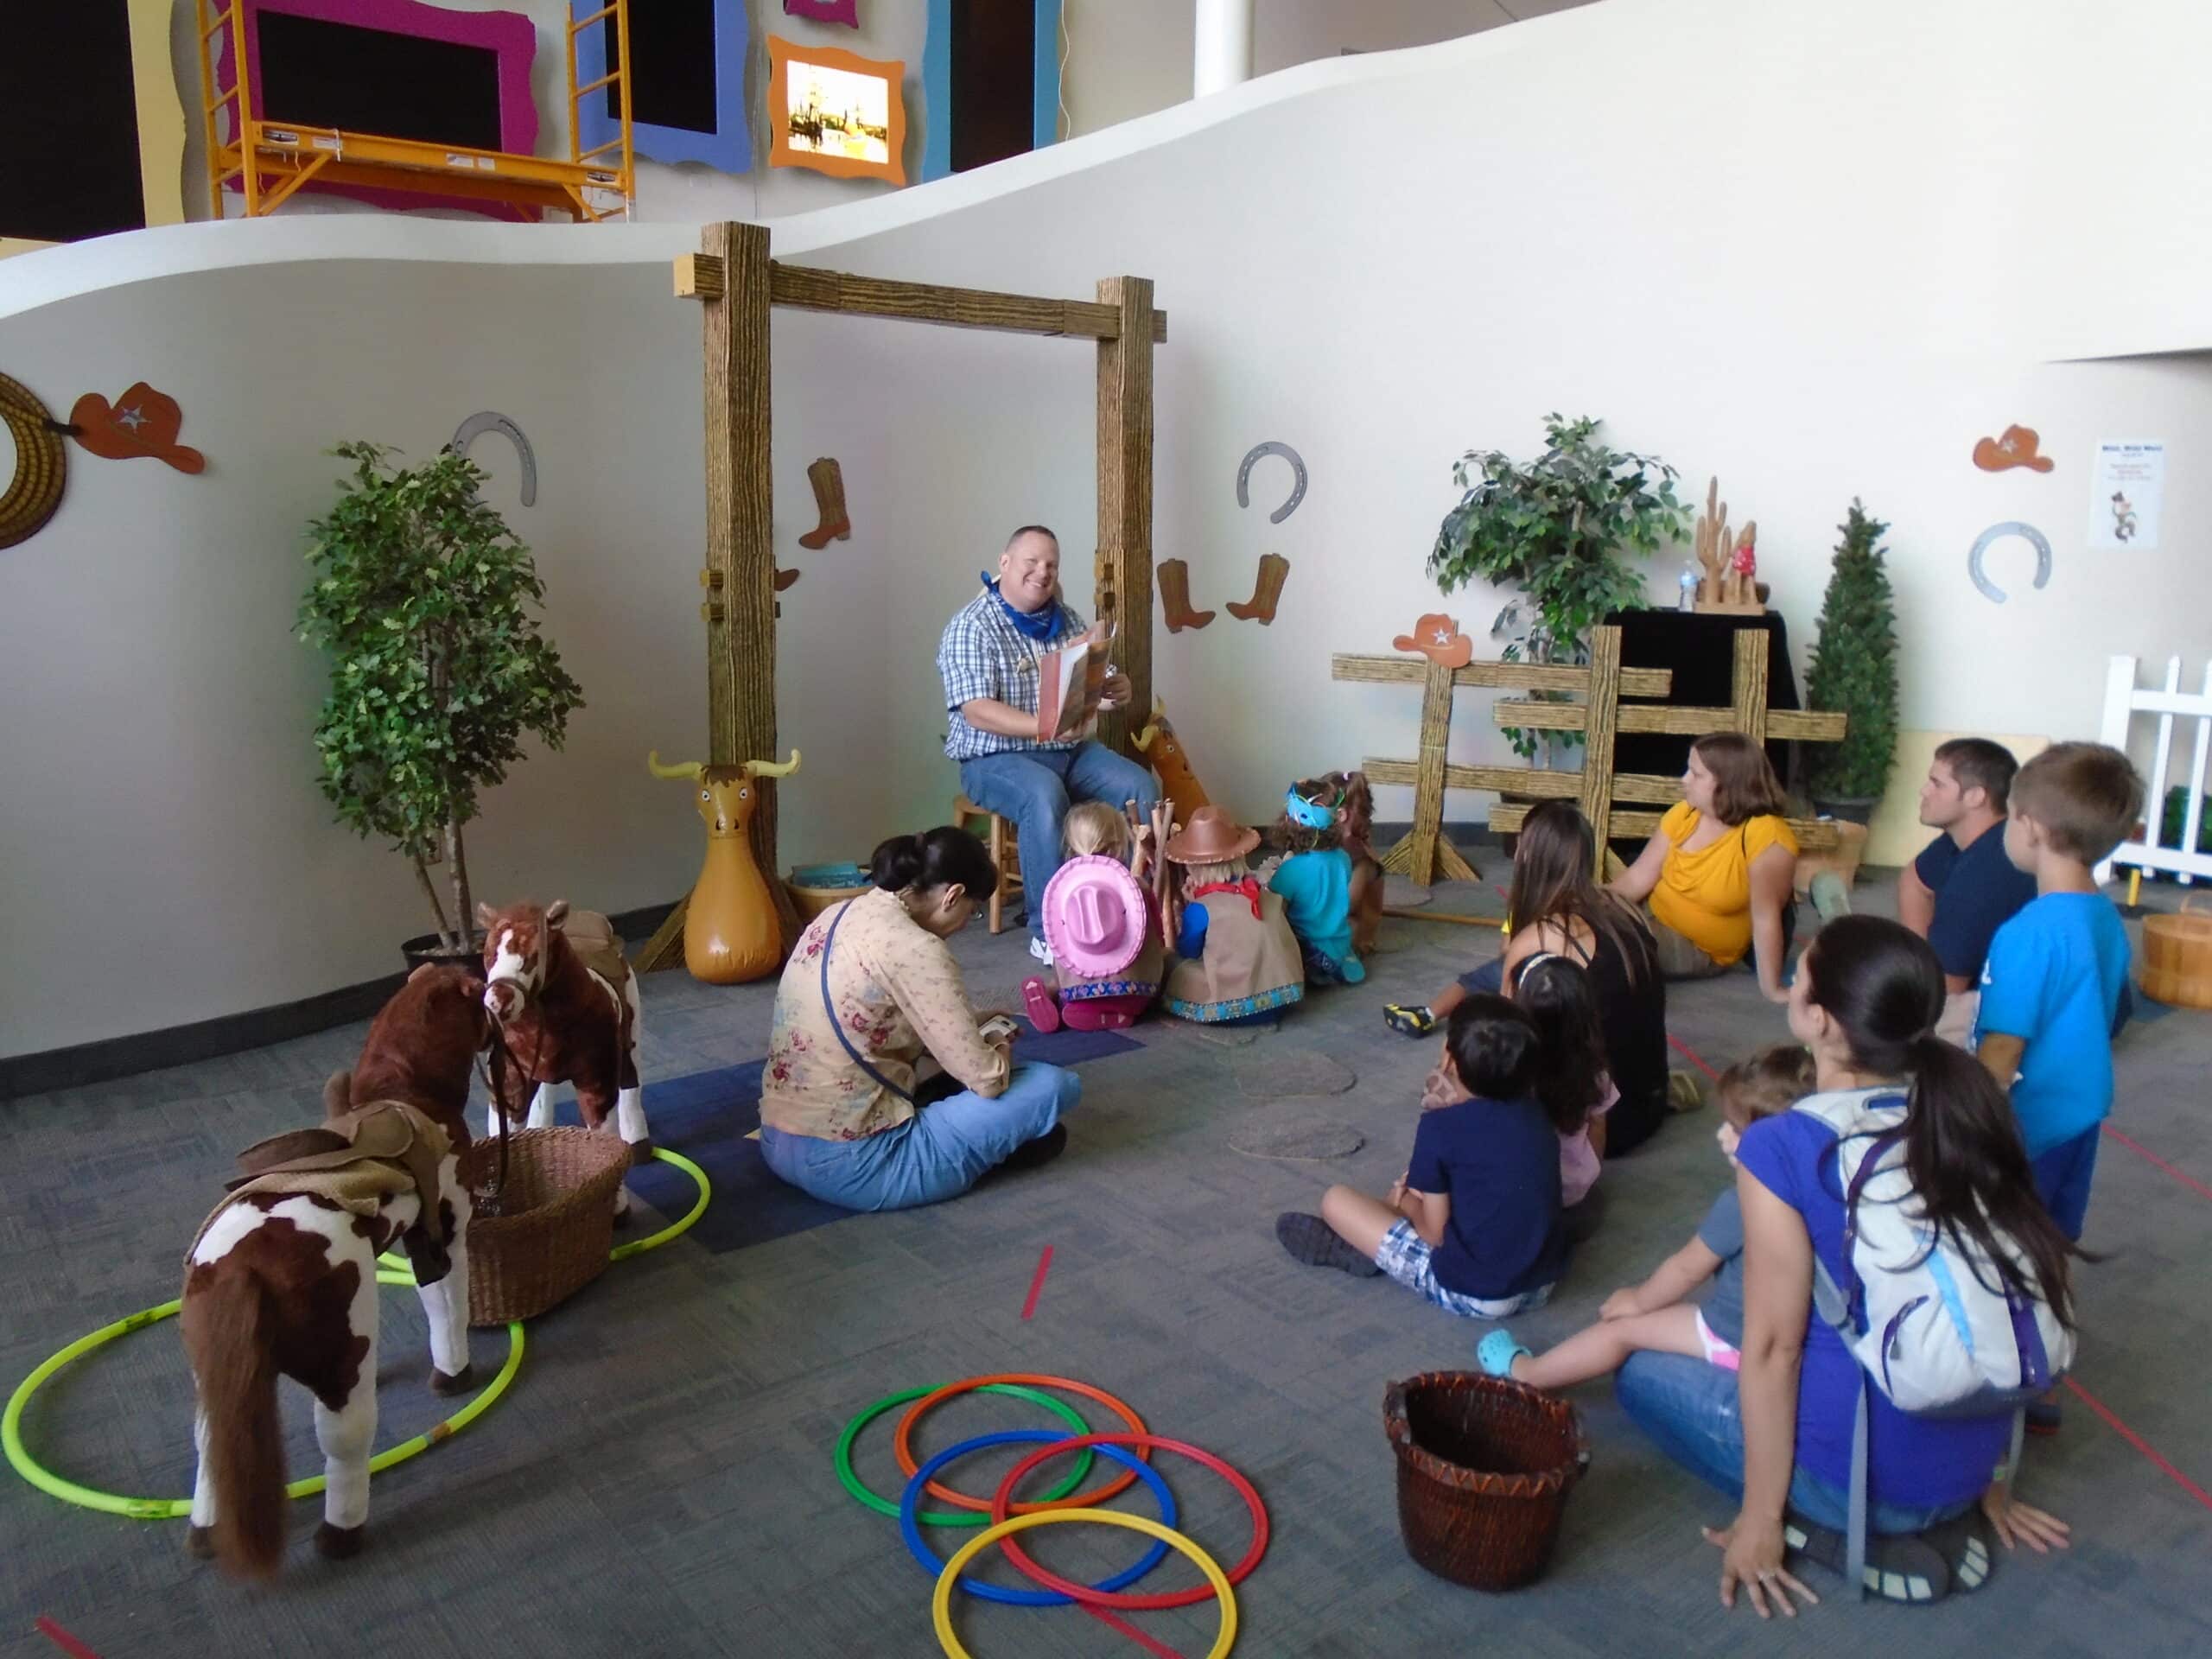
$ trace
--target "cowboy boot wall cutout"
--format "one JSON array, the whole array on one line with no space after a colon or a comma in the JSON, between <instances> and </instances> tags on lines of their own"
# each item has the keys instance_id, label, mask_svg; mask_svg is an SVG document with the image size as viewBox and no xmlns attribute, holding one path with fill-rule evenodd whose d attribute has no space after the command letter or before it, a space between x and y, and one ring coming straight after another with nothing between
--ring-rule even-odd
<instances>
[{"instance_id":1,"label":"cowboy boot wall cutout","mask_svg":"<svg viewBox=\"0 0 2212 1659\"><path fill-rule=\"evenodd\" d=\"M1255 620L1263 626L1272 624L1290 567L1287 559L1276 553L1264 553L1260 558L1255 596L1249 603L1231 602L1225 607L1238 620Z\"/></svg>"},{"instance_id":2,"label":"cowboy boot wall cutout","mask_svg":"<svg viewBox=\"0 0 2212 1659\"><path fill-rule=\"evenodd\" d=\"M779 593L785 592L800 579L802 572L795 568L778 568L773 577L773 589Z\"/></svg>"},{"instance_id":3,"label":"cowboy boot wall cutout","mask_svg":"<svg viewBox=\"0 0 2212 1659\"><path fill-rule=\"evenodd\" d=\"M816 529L798 537L799 544L810 550L820 550L832 539L849 540L850 529L840 466L835 458L822 457L810 463L807 472L817 498L821 521Z\"/></svg>"},{"instance_id":4,"label":"cowboy boot wall cutout","mask_svg":"<svg viewBox=\"0 0 2212 1659\"><path fill-rule=\"evenodd\" d=\"M1216 616L1215 611L1194 611L1190 604L1187 562L1179 558L1161 562L1155 572L1163 605L1163 616L1170 632L1180 632L1184 628L1204 629Z\"/></svg>"}]
</instances>

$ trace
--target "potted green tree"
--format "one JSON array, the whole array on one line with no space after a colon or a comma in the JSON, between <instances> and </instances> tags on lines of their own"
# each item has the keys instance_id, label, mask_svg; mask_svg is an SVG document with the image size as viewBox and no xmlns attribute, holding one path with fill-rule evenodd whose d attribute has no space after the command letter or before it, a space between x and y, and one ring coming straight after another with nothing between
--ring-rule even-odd
<instances>
[{"instance_id":1,"label":"potted green tree","mask_svg":"<svg viewBox=\"0 0 2212 1659\"><path fill-rule=\"evenodd\" d=\"M1613 451L1597 440L1600 421L1586 417L1569 422L1554 412L1545 418L1548 449L1533 462L1517 463L1502 451L1467 452L1452 469L1463 499L1444 518L1427 569L1446 594L1476 580L1520 588L1492 623L1491 637L1507 636L1503 660L1574 664L1588 661L1588 631L1611 612L1644 603L1644 577L1625 555L1646 556L1683 537L1689 525L1689 511L1675 497L1675 470L1654 457ZM1538 753L1537 733L1508 729L1515 752L1531 760ZM1562 742L1580 742L1579 734L1560 734Z\"/></svg>"},{"instance_id":2,"label":"potted green tree","mask_svg":"<svg viewBox=\"0 0 2212 1659\"><path fill-rule=\"evenodd\" d=\"M1847 735L1840 743L1812 745L1807 782L1816 810L1853 823L1866 824L1887 787L1897 742L1897 677L1894 596L1879 542L1889 525L1867 516L1856 499L1850 507L1824 599L1807 677L1807 703L1811 709L1844 713L1848 720Z\"/></svg>"},{"instance_id":3,"label":"potted green tree","mask_svg":"<svg viewBox=\"0 0 2212 1659\"><path fill-rule=\"evenodd\" d=\"M480 791L502 781L530 732L556 750L582 694L533 615L545 593L528 550L478 493L484 474L463 456L446 451L415 467L394 467L386 446L351 441L328 452L354 463L330 510L310 524L312 579L300 610L300 638L327 654L332 684L314 732L323 792L358 835L386 836L412 864L438 927L402 946L410 961L474 957L478 951L462 830L480 811ZM453 906L449 919L428 868L443 859Z\"/></svg>"}]
</instances>

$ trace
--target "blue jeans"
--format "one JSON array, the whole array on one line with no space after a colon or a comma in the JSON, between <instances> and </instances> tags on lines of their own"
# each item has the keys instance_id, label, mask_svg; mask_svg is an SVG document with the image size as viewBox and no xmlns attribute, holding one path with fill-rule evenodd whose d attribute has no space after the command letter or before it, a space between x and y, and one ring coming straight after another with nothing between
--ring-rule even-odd
<instances>
[{"instance_id":1,"label":"blue jeans","mask_svg":"<svg viewBox=\"0 0 2212 1659\"><path fill-rule=\"evenodd\" d=\"M1502 954L1486 962L1470 972L1459 976L1458 984L1468 993L1475 995L1502 995L1503 975L1503 958Z\"/></svg>"},{"instance_id":2,"label":"blue jeans","mask_svg":"<svg viewBox=\"0 0 2212 1659\"><path fill-rule=\"evenodd\" d=\"M1024 888L1033 938L1042 938L1042 901L1045 888L1063 861L1062 823L1071 803L1098 800L1118 809L1132 799L1146 815L1161 797L1152 772L1094 741L1086 741L1073 748L1006 752L964 760L959 768L962 790L973 803L1015 823Z\"/></svg>"},{"instance_id":3,"label":"blue jeans","mask_svg":"<svg viewBox=\"0 0 2212 1659\"><path fill-rule=\"evenodd\" d=\"M1738 1503L1742 1499L1745 1442L1738 1408L1738 1374L1686 1356L1644 1351L1631 1355L1616 1375L1616 1395L1623 1409L1669 1459ZM1799 1465L1792 1472L1787 1509L1802 1520L1838 1532L1848 1524L1848 1490ZM1898 1505L1873 1499L1869 1508L1869 1531L1878 1534L1913 1534L1967 1511L1980 1495L1977 1492L1945 1505Z\"/></svg>"},{"instance_id":4,"label":"blue jeans","mask_svg":"<svg viewBox=\"0 0 2212 1659\"><path fill-rule=\"evenodd\" d=\"M882 1133L849 1141L786 1134L764 1125L760 1135L764 1160L778 1177L823 1202L855 1211L899 1210L957 1197L1022 1145L1048 1132L1080 1098L1081 1081L1074 1073L1052 1065L1031 1064L1014 1066L1006 1092L995 1099L964 1090L925 1106L905 1122Z\"/></svg>"}]
</instances>

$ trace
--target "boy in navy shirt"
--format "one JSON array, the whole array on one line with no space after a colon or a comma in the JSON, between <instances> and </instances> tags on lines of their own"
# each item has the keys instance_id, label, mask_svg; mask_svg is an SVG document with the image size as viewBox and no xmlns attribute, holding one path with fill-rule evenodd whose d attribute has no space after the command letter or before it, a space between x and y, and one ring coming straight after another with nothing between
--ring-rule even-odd
<instances>
[{"instance_id":1,"label":"boy in navy shirt","mask_svg":"<svg viewBox=\"0 0 2212 1659\"><path fill-rule=\"evenodd\" d=\"M1930 942L1944 969L1948 998L1936 1034L1964 1047L1974 1027L1980 982L1992 938L1999 928L2037 896L2034 874L2015 868L2005 854L2004 831L2009 794L2018 766L2010 751L1984 738L1961 738L1938 747L1919 795L1919 822L1942 832L1900 874L1897 884L1897 919Z\"/></svg>"},{"instance_id":2,"label":"boy in navy shirt","mask_svg":"<svg viewBox=\"0 0 2212 1659\"><path fill-rule=\"evenodd\" d=\"M1495 1319L1541 1306L1549 1297L1566 1256L1561 1227L1559 1136L1533 1095L1538 1039L1528 1016L1501 995L1476 994L1462 1001L1449 1019L1441 1065L1452 1098L1424 1108L1417 1123L1409 1166L1385 1200L1338 1185L1325 1192L1319 1216L1288 1211L1277 1219L1278 1238L1294 1258L1308 1265L1334 1267L1364 1278L1383 1273L1452 1313Z\"/></svg>"},{"instance_id":3,"label":"boy in navy shirt","mask_svg":"<svg viewBox=\"0 0 2212 1659\"><path fill-rule=\"evenodd\" d=\"M1984 970L1975 1035L1977 1057L2010 1095L2037 1188L2053 1219L2069 1239L2079 1239L2084 1220L2102 1122L2111 1110L2114 1090L2111 1037L2128 980L2130 947L2120 917L2091 872L2130 832L2143 809L2144 784L2125 755L2101 744L2067 743L2051 747L2021 768L2013 786L2004 847L2012 863L2036 878L2037 896L1995 933ZM2057 1427L2056 1400L2030 1408L2029 1427L2044 1433Z\"/></svg>"}]
</instances>

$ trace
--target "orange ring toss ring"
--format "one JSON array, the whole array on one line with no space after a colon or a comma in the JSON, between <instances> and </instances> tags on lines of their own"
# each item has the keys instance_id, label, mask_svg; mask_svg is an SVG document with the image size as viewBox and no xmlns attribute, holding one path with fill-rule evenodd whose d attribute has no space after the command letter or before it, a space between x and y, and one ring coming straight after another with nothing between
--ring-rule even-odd
<instances>
[{"instance_id":1,"label":"orange ring toss ring","mask_svg":"<svg viewBox=\"0 0 2212 1659\"><path fill-rule=\"evenodd\" d=\"M1085 1383L1054 1376L1014 1373L973 1376L943 1387L917 1401L898 1424L893 1446L901 1473L911 1479L919 1467L912 1447L912 1427L930 1408L953 1396L991 1384L1008 1384L1058 1389L1091 1400L1118 1414L1137 1436L1150 1433L1135 1411L1119 1398ZM1133 1471L1124 1471L1116 1478L1091 1491L1051 1502L1018 1503L1009 1506L1014 1515L1096 1507L1130 1487L1137 1478ZM929 1494L958 1508L988 1513L992 1506L990 1498L969 1497L932 1480L925 1488ZM1148 1459L1149 1448L1143 1448L1137 1456Z\"/></svg>"}]
</instances>

